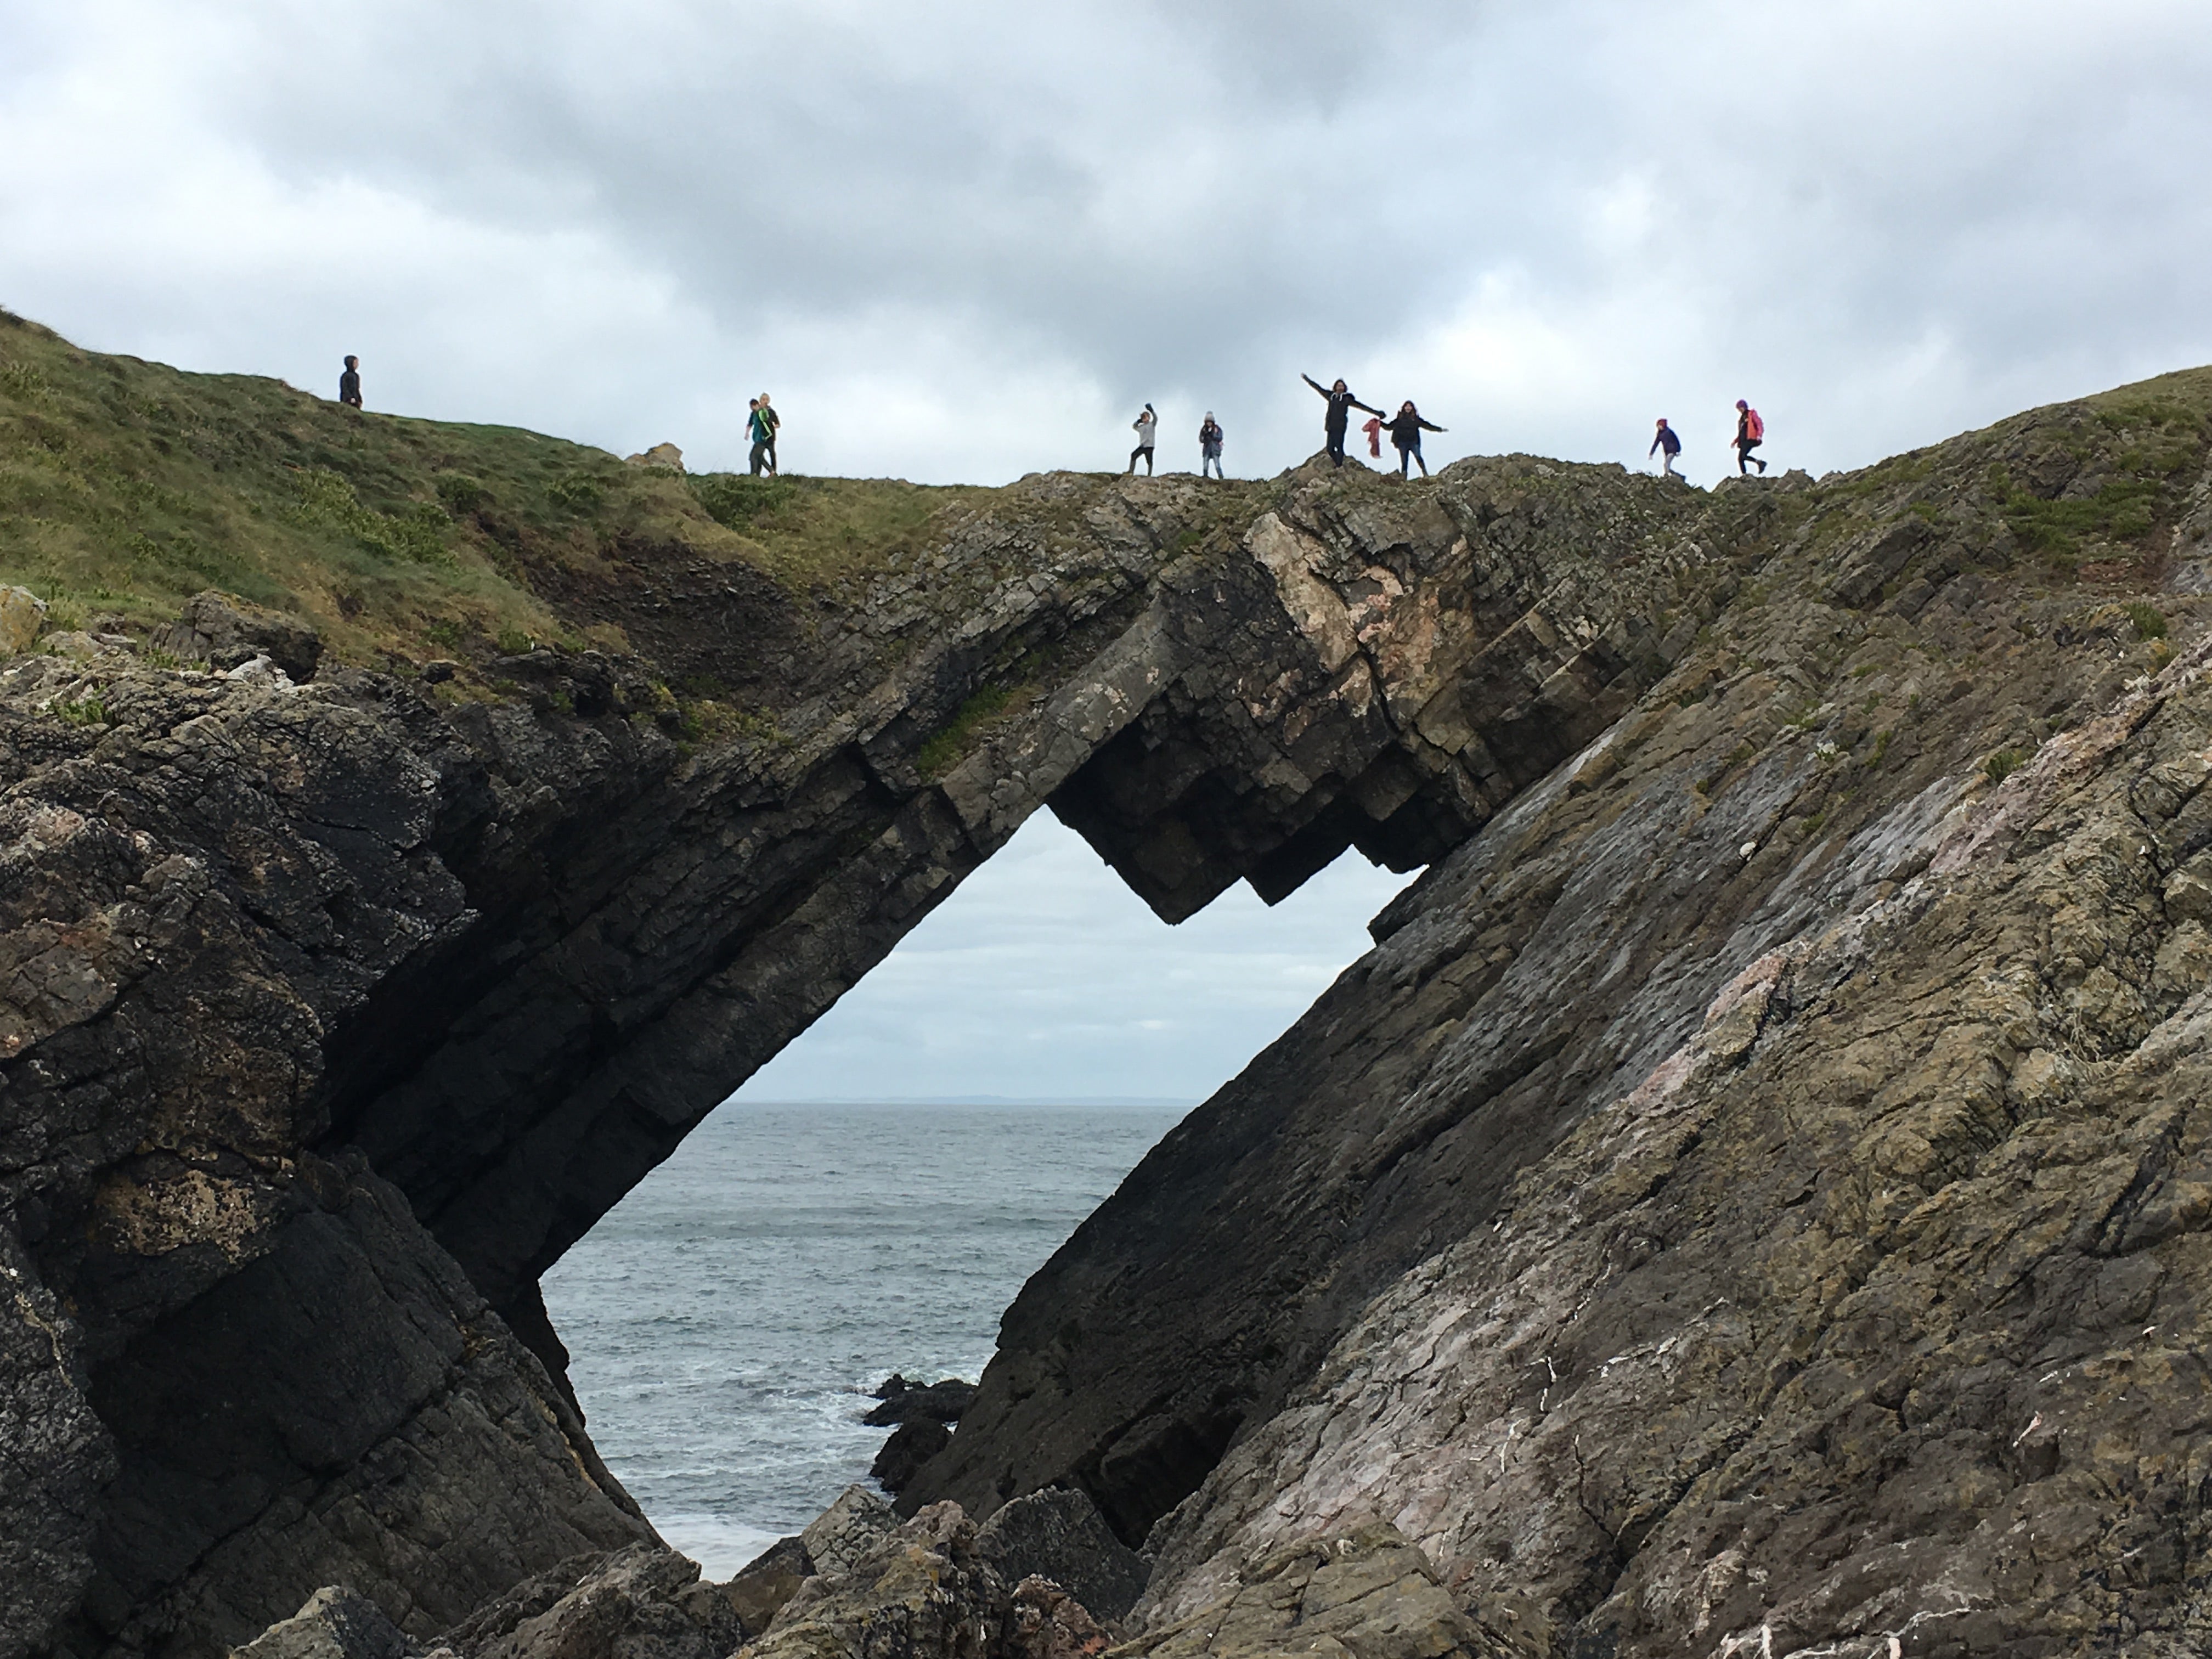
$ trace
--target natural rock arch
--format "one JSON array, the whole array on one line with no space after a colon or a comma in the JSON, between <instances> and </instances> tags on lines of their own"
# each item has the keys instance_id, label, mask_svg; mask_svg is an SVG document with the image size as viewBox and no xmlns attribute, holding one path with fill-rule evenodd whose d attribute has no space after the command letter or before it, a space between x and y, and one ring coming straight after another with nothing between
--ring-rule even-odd
<instances>
[{"instance_id":1,"label":"natural rock arch","mask_svg":"<svg viewBox=\"0 0 2212 1659\"><path fill-rule=\"evenodd\" d=\"M1717 508L1655 481L1511 459L1458 468L1433 491L1316 474L1255 489L1041 477L937 529L921 568L871 586L853 605L775 604L707 565L664 568L652 605L695 611L681 646L732 683L778 690L751 726L685 745L624 714L647 699L629 664L542 652L506 664L515 695L446 712L388 680L337 671L308 688L153 672L118 651L34 663L15 690L25 769L6 805L17 915L45 915L34 989L3 1057L11 1122L38 1126L10 1180L20 1278L12 1397L46 1400L26 1526L46 1592L17 1628L58 1627L70 1646L193 1651L246 1637L335 1579L404 1601L426 1632L559 1556L645 1530L581 1433L536 1278L738 1082L811 1021L1041 805L1072 823L1169 921L1243 878L1276 898L1350 845L1403 869L1437 858L1599 731L1659 673L1776 518L1771 495ZM69 675L99 678L116 725L95 744L21 724ZM661 611L617 587L573 601L650 643Z\"/></svg>"}]
</instances>

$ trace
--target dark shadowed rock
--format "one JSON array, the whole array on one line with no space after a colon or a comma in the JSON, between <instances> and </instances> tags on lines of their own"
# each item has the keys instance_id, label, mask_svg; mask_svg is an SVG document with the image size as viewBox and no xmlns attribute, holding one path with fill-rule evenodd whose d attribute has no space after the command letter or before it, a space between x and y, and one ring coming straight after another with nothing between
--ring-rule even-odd
<instances>
[{"instance_id":1,"label":"dark shadowed rock","mask_svg":"<svg viewBox=\"0 0 2212 1659\"><path fill-rule=\"evenodd\" d=\"M319 632L304 623L210 589L188 600L179 619L156 643L179 657L226 669L238 666L257 654L266 656L295 682L306 682L313 677L324 647Z\"/></svg>"},{"instance_id":2,"label":"dark shadowed rock","mask_svg":"<svg viewBox=\"0 0 2212 1659\"><path fill-rule=\"evenodd\" d=\"M902 1423L887 1439L872 1462L869 1474L888 1492L895 1494L904 1489L922 1465L945 1449L951 1443L951 1431L942 1423L928 1418L917 1418Z\"/></svg>"},{"instance_id":3,"label":"dark shadowed rock","mask_svg":"<svg viewBox=\"0 0 2212 1659\"><path fill-rule=\"evenodd\" d=\"M1051 1489L1016 1498L995 1512L979 1531L975 1547L979 1557L1011 1583L1036 1576L1051 1581L1073 1595L1097 1619L1116 1622L1125 1618L1146 1588L1149 1564L1115 1537L1086 1494L1073 1489Z\"/></svg>"},{"instance_id":4,"label":"dark shadowed rock","mask_svg":"<svg viewBox=\"0 0 2212 1659\"><path fill-rule=\"evenodd\" d=\"M250 1644L234 1650L239 1659L412 1659L418 1652L375 1602L351 1590L334 1586L318 1590L293 1618L273 1626Z\"/></svg>"},{"instance_id":5,"label":"dark shadowed rock","mask_svg":"<svg viewBox=\"0 0 2212 1659\"><path fill-rule=\"evenodd\" d=\"M724 1584L709 1587L720 1594L738 1617L749 1636L763 1633L807 1577L817 1571L800 1536L781 1539Z\"/></svg>"},{"instance_id":6,"label":"dark shadowed rock","mask_svg":"<svg viewBox=\"0 0 2212 1659\"><path fill-rule=\"evenodd\" d=\"M975 1395L976 1385L958 1378L947 1378L925 1387L914 1388L896 1374L877 1390L877 1397L884 1402L869 1412L861 1420L869 1426L888 1426L923 1419L946 1424L957 1422Z\"/></svg>"}]
</instances>

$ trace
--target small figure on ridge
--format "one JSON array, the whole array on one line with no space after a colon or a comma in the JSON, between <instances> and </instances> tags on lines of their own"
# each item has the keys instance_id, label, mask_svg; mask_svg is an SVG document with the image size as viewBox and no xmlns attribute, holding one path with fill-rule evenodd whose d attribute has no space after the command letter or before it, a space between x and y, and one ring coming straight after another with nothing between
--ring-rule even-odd
<instances>
[{"instance_id":1,"label":"small figure on ridge","mask_svg":"<svg viewBox=\"0 0 2212 1659\"><path fill-rule=\"evenodd\" d=\"M1751 453L1764 440L1764 423L1757 410L1750 407L1746 400L1739 399L1735 405L1738 414L1735 446L1738 451L1740 475L1747 471L1747 463L1756 466L1762 476L1767 469L1765 460Z\"/></svg>"},{"instance_id":2,"label":"small figure on ridge","mask_svg":"<svg viewBox=\"0 0 2212 1659\"><path fill-rule=\"evenodd\" d=\"M1674 477L1674 463L1681 448L1679 436L1670 427L1667 417L1659 417L1656 422L1656 433L1646 456L1656 452L1662 455L1662 476Z\"/></svg>"},{"instance_id":3,"label":"small figure on ridge","mask_svg":"<svg viewBox=\"0 0 2212 1659\"><path fill-rule=\"evenodd\" d=\"M1383 424L1391 434L1392 442L1398 453L1401 478L1408 475L1408 462L1418 465L1424 478L1429 476L1421 452L1420 433L1424 430L1442 433L1446 429L1430 422L1419 416L1413 401L1405 400L1397 415Z\"/></svg>"},{"instance_id":4,"label":"small figure on ridge","mask_svg":"<svg viewBox=\"0 0 2212 1659\"><path fill-rule=\"evenodd\" d=\"M1213 411L1207 411L1199 432L1201 452L1201 477L1206 477L1210 465L1216 478L1224 477L1221 461L1224 437L1223 430L1217 422Z\"/></svg>"},{"instance_id":5,"label":"small figure on ridge","mask_svg":"<svg viewBox=\"0 0 2212 1659\"><path fill-rule=\"evenodd\" d=\"M1362 403L1349 390L1345 380L1340 378L1328 389L1310 377L1302 374L1301 378L1328 403L1324 423L1328 453L1334 465L1340 468L1344 461L1344 447L1350 410L1355 407L1379 418L1383 412Z\"/></svg>"},{"instance_id":6,"label":"small figure on ridge","mask_svg":"<svg viewBox=\"0 0 2212 1659\"><path fill-rule=\"evenodd\" d=\"M750 454L750 468L751 476L777 476L775 441L781 417L771 407L769 395L764 392L751 401L747 428L752 441Z\"/></svg>"},{"instance_id":7,"label":"small figure on ridge","mask_svg":"<svg viewBox=\"0 0 2212 1659\"><path fill-rule=\"evenodd\" d=\"M1128 475L1133 475L1138 459L1141 457L1146 464L1148 477L1153 474L1154 450L1158 423L1158 417L1151 404L1146 403L1140 416L1132 423L1139 441L1131 453L1127 470Z\"/></svg>"},{"instance_id":8,"label":"small figure on ridge","mask_svg":"<svg viewBox=\"0 0 2212 1659\"><path fill-rule=\"evenodd\" d=\"M363 407L357 356L348 355L343 359L343 365L339 384L338 399L343 404L359 410Z\"/></svg>"}]
</instances>

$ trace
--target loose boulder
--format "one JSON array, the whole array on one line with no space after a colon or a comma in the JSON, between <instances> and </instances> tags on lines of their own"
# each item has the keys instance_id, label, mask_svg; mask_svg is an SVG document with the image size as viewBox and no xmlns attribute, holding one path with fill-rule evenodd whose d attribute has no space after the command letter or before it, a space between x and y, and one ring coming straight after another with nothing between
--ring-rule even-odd
<instances>
[{"instance_id":1,"label":"loose boulder","mask_svg":"<svg viewBox=\"0 0 2212 1659\"><path fill-rule=\"evenodd\" d=\"M898 1528L898 1519L889 1503L858 1484L850 1486L826 1510L802 1531L801 1543L816 1574L844 1574Z\"/></svg>"},{"instance_id":2,"label":"loose boulder","mask_svg":"<svg viewBox=\"0 0 2212 1659\"><path fill-rule=\"evenodd\" d=\"M297 683L313 677L323 647L319 634L297 620L263 610L210 589L188 600L177 623L154 643L183 659L208 663L218 669L233 669L262 655Z\"/></svg>"},{"instance_id":3,"label":"loose boulder","mask_svg":"<svg viewBox=\"0 0 2212 1659\"><path fill-rule=\"evenodd\" d=\"M1113 1639L1079 1601L1050 1579L1034 1576L1018 1583L1004 1620L1000 1650L1003 1659L1087 1659L1107 1650Z\"/></svg>"},{"instance_id":4,"label":"loose boulder","mask_svg":"<svg viewBox=\"0 0 2212 1659\"><path fill-rule=\"evenodd\" d=\"M975 1528L956 1503L927 1507L905 1525L878 1537L874 1550L854 1562L849 1571L812 1577L788 1603L768 1634L739 1650L748 1659L831 1659L832 1656L865 1656L866 1659L993 1659L1011 1601L1005 1583L975 1554Z\"/></svg>"},{"instance_id":5,"label":"loose boulder","mask_svg":"<svg viewBox=\"0 0 2212 1659\"><path fill-rule=\"evenodd\" d=\"M764 1632L806 1579L817 1571L801 1537L781 1538L724 1584L714 1587L738 1614L749 1635Z\"/></svg>"},{"instance_id":6,"label":"loose boulder","mask_svg":"<svg viewBox=\"0 0 2212 1659\"><path fill-rule=\"evenodd\" d=\"M36 639L47 615L47 605L27 588L19 586L0 586L0 656L15 655L28 649Z\"/></svg>"},{"instance_id":7,"label":"loose boulder","mask_svg":"<svg viewBox=\"0 0 2212 1659\"><path fill-rule=\"evenodd\" d=\"M318 1589L293 1617L273 1626L242 1648L233 1650L235 1659L412 1659L416 1650L374 1601L351 1589L333 1586Z\"/></svg>"},{"instance_id":8,"label":"loose boulder","mask_svg":"<svg viewBox=\"0 0 2212 1659\"><path fill-rule=\"evenodd\" d=\"M1090 1498L1079 1490L1050 1489L1017 1498L995 1511L980 1529L975 1545L978 1555L1008 1583L1018 1583L1036 1576L1049 1580L1073 1595L1097 1619L1117 1622L1125 1618L1146 1588L1150 1565L1114 1534Z\"/></svg>"},{"instance_id":9,"label":"loose boulder","mask_svg":"<svg viewBox=\"0 0 2212 1659\"><path fill-rule=\"evenodd\" d=\"M473 1645L449 1638L447 1645L465 1659L721 1659L745 1638L738 1617L713 1586L699 1586L697 1564L659 1545L639 1544L615 1553L549 1607L500 1633L477 1627Z\"/></svg>"}]
</instances>

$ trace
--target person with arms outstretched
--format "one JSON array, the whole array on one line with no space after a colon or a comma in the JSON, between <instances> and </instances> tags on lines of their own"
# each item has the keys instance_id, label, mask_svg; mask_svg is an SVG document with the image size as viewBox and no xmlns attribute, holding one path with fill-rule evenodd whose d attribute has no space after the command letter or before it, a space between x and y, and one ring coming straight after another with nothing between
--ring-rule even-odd
<instances>
[{"instance_id":1,"label":"person with arms outstretched","mask_svg":"<svg viewBox=\"0 0 2212 1659\"><path fill-rule=\"evenodd\" d=\"M1328 403L1325 421L1327 451L1334 465L1340 468L1345 459L1344 450L1350 409L1357 408L1380 418L1383 412L1359 401L1340 377L1326 389L1310 377L1302 374L1301 378Z\"/></svg>"},{"instance_id":2,"label":"person with arms outstretched","mask_svg":"<svg viewBox=\"0 0 2212 1659\"><path fill-rule=\"evenodd\" d=\"M1651 446L1647 451L1647 459L1652 453L1658 453L1662 458L1663 476L1674 477L1674 464L1681 448L1679 436L1670 426L1666 417L1659 417L1656 422L1656 432Z\"/></svg>"},{"instance_id":3,"label":"person with arms outstretched","mask_svg":"<svg viewBox=\"0 0 2212 1659\"><path fill-rule=\"evenodd\" d=\"M1442 433L1446 429L1429 422L1420 416L1413 400L1406 400L1396 416L1383 423L1383 429L1389 431L1393 446L1398 451L1401 478L1407 476L1409 462L1419 466L1424 478L1429 476L1421 452L1420 433L1424 430Z\"/></svg>"},{"instance_id":4,"label":"person with arms outstretched","mask_svg":"<svg viewBox=\"0 0 2212 1659\"><path fill-rule=\"evenodd\" d=\"M1766 470L1765 460L1751 453L1764 440L1764 423L1757 410L1750 407L1746 400L1738 399L1735 406L1738 412L1735 446L1738 451L1740 476L1748 471L1747 464L1756 465L1762 477Z\"/></svg>"},{"instance_id":5,"label":"person with arms outstretched","mask_svg":"<svg viewBox=\"0 0 2212 1659\"><path fill-rule=\"evenodd\" d=\"M1132 424L1138 435L1139 442L1131 453L1127 473L1133 476L1138 459L1141 458L1146 464L1148 477L1152 475L1158 417L1152 405L1147 402L1140 415Z\"/></svg>"},{"instance_id":6,"label":"person with arms outstretched","mask_svg":"<svg viewBox=\"0 0 2212 1659\"><path fill-rule=\"evenodd\" d=\"M1213 476L1218 478L1223 477L1221 457L1223 450L1224 434L1212 412L1208 410L1199 431L1201 451L1201 477L1206 477L1208 466L1212 468Z\"/></svg>"},{"instance_id":7,"label":"person with arms outstretched","mask_svg":"<svg viewBox=\"0 0 2212 1659\"><path fill-rule=\"evenodd\" d=\"M338 398L341 404L357 409L363 408L357 356L349 355L344 357L339 387Z\"/></svg>"}]
</instances>

